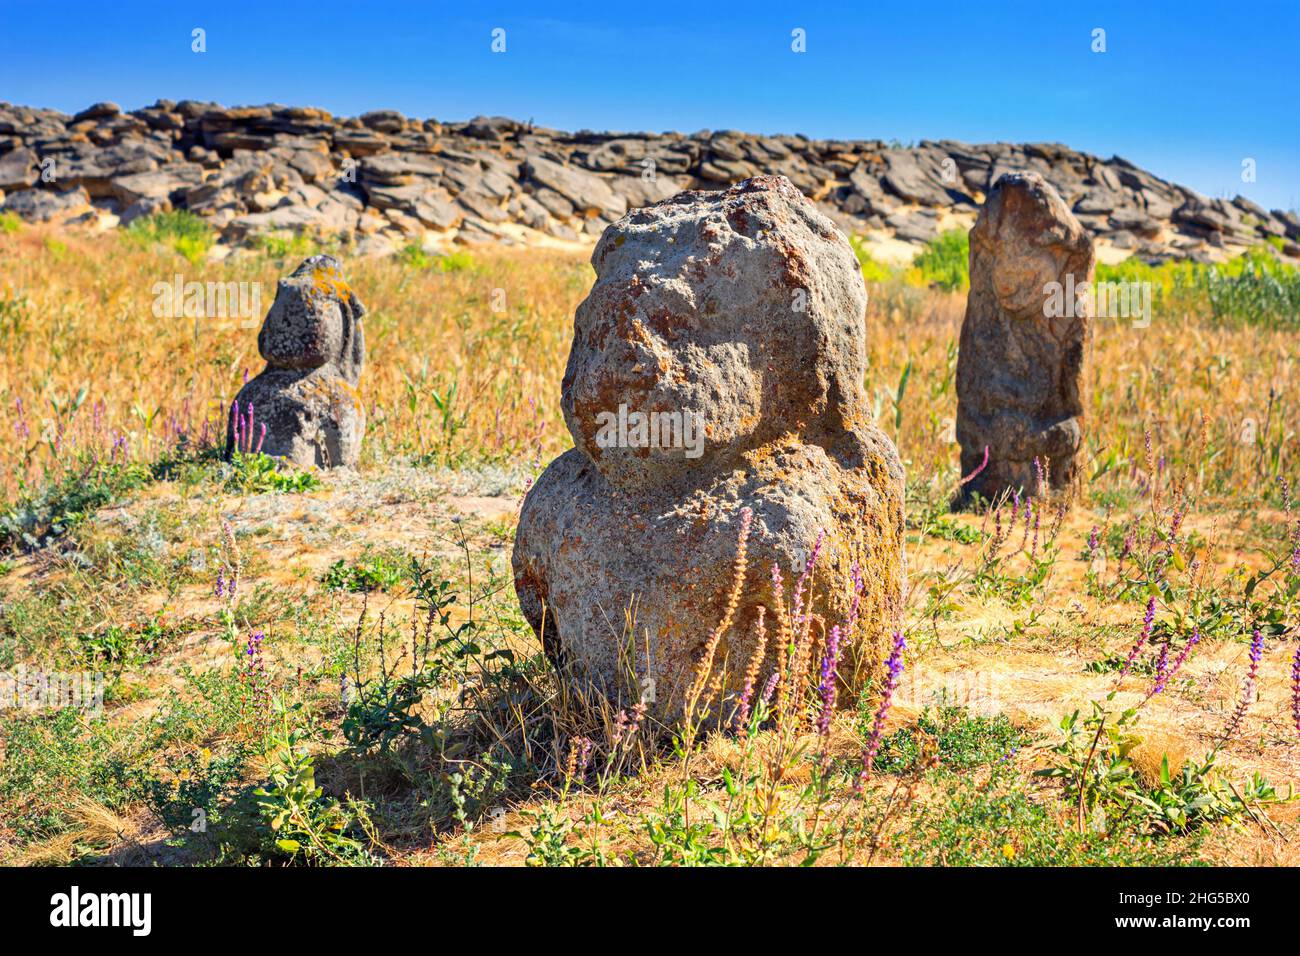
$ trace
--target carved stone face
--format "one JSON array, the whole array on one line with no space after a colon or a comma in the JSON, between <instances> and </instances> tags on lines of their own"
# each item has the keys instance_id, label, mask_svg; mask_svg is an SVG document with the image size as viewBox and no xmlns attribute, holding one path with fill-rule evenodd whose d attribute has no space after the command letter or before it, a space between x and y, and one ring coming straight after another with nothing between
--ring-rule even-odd
<instances>
[{"instance_id":1,"label":"carved stone face","mask_svg":"<svg viewBox=\"0 0 1300 956\"><path fill-rule=\"evenodd\" d=\"M342 375L355 385L364 359L364 342L359 321L366 311L344 279L338 261L328 256L315 256L305 261L294 273L279 282L276 296L259 334L259 350L270 366L287 369L315 369L333 362Z\"/></svg>"},{"instance_id":2,"label":"carved stone face","mask_svg":"<svg viewBox=\"0 0 1300 956\"><path fill-rule=\"evenodd\" d=\"M1092 260L1087 238L1077 227L1073 231L1063 224L1073 218L1059 197L1034 172L1003 176L990 199L984 220L975 230L971 240L990 252L992 285L998 304L1007 312L1020 317L1042 317L1049 284L1063 281L1066 274L1076 272L1075 281L1081 284L1087 280Z\"/></svg>"},{"instance_id":3,"label":"carved stone face","mask_svg":"<svg viewBox=\"0 0 1300 956\"><path fill-rule=\"evenodd\" d=\"M563 384L562 406L575 443L614 484L629 487L665 480L693 464L687 449L601 441L601 427L620 411L696 418L704 427L703 459L723 463L782 434L836 430L859 404L866 295L859 268L849 245L783 177L755 179L723 191L687 193L636 212L607 229L592 255L597 279L587 299L577 309L573 344Z\"/></svg>"}]
</instances>

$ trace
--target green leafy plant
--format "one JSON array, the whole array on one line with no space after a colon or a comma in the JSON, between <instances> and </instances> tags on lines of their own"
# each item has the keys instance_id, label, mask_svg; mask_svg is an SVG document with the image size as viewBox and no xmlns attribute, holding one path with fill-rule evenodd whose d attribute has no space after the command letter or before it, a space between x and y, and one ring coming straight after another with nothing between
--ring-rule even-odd
<instances>
[{"instance_id":1,"label":"green leafy plant","mask_svg":"<svg viewBox=\"0 0 1300 956\"><path fill-rule=\"evenodd\" d=\"M1280 798L1273 786L1256 773L1239 787L1216 767L1217 749L1200 761L1187 761L1176 775L1170 772L1168 754L1162 756L1160 779L1152 784L1144 783L1132 755L1144 740L1135 730L1139 707L1112 713L1101 703L1093 700L1091 714L1081 719L1077 710L1061 720L1062 740L1049 750L1056 758L1052 766L1038 770L1035 775L1062 780L1065 797L1074 809L1079 833L1088 828L1100 833L1113 833L1126 829L1143 829L1155 833L1183 833L1219 820L1238 827L1242 818L1257 816L1257 806L1291 799L1291 794Z\"/></svg>"},{"instance_id":2,"label":"green leafy plant","mask_svg":"<svg viewBox=\"0 0 1300 956\"><path fill-rule=\"evenodd\" d=\"M290 717L301 705L280 709L281 724L272 740L273 752L267 782L254 791L263 822L270 831L269 852L288 857L291 862L322 863L364 863L370 861L364 843L352 834L366 821L350 806L344 806L334 798L325 796L315 780L314 759L304 750L306 734L292 725Z\"/></svg>"},{"instance_id":3,"label":"green leafy plant","mask_svg":"<svg viewBox=\"0 0 1300 956\"><path fill-rule=\"evenodd\" d=\"M301 493L319 488L322 482L313 473L303 470L292 470L285 467L281 459L259 452L233 452L230 461L232 472L227 481L227 487L242 493Z\"/></svg>"},{"instance_id":4,"label":"green leafy plant","mask_svg":"<svg viewBox=\"0 0 1300 956\"><path fill-rule=\"evenodd\" d=\"M33 491L29 491L0 511L0 547L37 548L49 540L63 535L95 511L146 483L154 472L141 463L88 462L84 470L71 469L63 476Z\"/></svg>"},{"instance_id":5,"label":"green leafy plant","mask_svg":"<svg viewBox=\"0 0 1300 956\"><path fill-rule=\"evenodd\" d=\"M350 565L343 558L335 562L327 569L321 580L327 589L334 590L343 590L355 593L374 591L388 591L400 584L405 576L405 568L381 555L372 555Z\"/></svg>"},{"instance_id":6,"label":"green leafy plant","mask_svg":"<svg viewBox=\"0 0 1300 956\"><path fill-rule=\"evenodd\" d=\"M966 770L1006 759L1027 741L1027 735L1002 714L991 717L971 714L964 706L942 703L933 709L925 708L914 725L900 729L883 740L875 765L879 771L887 773L907 772L914 768L921 751L920 741L923 736L935 738L940 764L949 769Z\"/></svg>"}]
</instances>

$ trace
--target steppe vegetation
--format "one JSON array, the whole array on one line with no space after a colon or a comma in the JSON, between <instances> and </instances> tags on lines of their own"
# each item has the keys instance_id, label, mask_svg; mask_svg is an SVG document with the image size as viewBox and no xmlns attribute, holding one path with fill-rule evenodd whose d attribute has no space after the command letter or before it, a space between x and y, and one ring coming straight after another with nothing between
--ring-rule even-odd
<instances>
[{"instance_id":1,"label":"steppe vegetation","mask_svg":"<svg viewBox=\"0 0 1300 956\"><path fill-rule=\"evenodd\" d=\"M1300 352L1300 276L1263 249L1223 265L1121 263L1098 274L1153 283L1154 321L1098 320L1090 354L1087 465L1072 508L1007 501L985 511L949 513L958 480L954 380L966 250L958 237L941 237L910 270L863 260L870 291L867 393L908 467L909 583L906 627L870 693L848 709L829 710L815 663L797 694L714 706L683 732L577 697L542 655L515 602L508 561L520 498L543 465L569 445L557 399L576 307L593 276L582 258L556 251L407 252L384 260L348 260L349 280L367 305L367 445L357 474L296 474L253 452L220 460L229 400L258 369L257 322L156 317L153 287L174 279L262 283L263 301L315 243L267 240L255 254L208 262L204 226L174 213L108 236L69 234L0 220L0 671L104 674L103 712L13 708L0 713L0 859L7 863L586 864L1297 864L1300 841L1290 787L1300 776L1300 504L1300 405L1292 379Z\"/></svg>"}]
</instances>

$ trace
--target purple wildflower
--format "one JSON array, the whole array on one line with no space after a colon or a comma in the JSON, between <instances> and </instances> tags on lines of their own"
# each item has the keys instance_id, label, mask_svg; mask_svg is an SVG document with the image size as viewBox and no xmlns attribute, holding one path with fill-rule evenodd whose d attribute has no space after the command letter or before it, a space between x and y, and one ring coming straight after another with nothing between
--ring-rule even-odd
<instances>
[{"instance_id":1,"label":"purple wildflower","mask_svg":"<svg viewBox=\"0 0 1300 956\"><path fill-rule=\"evenodd\" d=\"M779 679L779 672L774 670L768 679L764 687L760 700L764 708L769 707Z\"/></svg>"},{"instance_id":2,"label":"purple wildflower","mask_svg":"<svg viewBox=\"0 0 1300 956\"><path fill-rule=\"evenodd\" d=\"M239 402L236 400L231 403L230 414L230 425L234 451L238 451L240 444L240 431L241 417L239 411Z\"/></svg>"},{"instance_id":3,"label":"purple wildflower","mask_svg":"<svg viewBox=\"0 0 1300 956\"><path fill-rule=\"evenodd\" d=\"M1140 651L1146 644L1152 632L1156 606L1156 599L1153 594L1149 599L1144 618L1143 627L1137 640L1132 647L1129 653L1125 664L1119 676L1117 684L1128 674Z\"/></svg>"},{"instance_id":4,"label":"purple wildflower","mask_svg":"<svg viewBox=\"0 0 1300 956\"><path fill-rule=\"evenodd\" d=\"M266 671L263 650L264 633L258 629L249 635L245 648L244 678L248 685L253 702L261 709L266 709L270 702L270 694L266 676Z\"/></svg>"},{"instance_id":5,"label":"purple wildflower","mask_svg":"<svg viewBox=\"0 0 1300 956\"><path fill-rule=\"evenodd\" d=\"M862 756L863 765L855 788L860 791L871 774L874 762L882 742L884 724L904 667L902 657L906 644L903 632L895 632L893 649L886 663L887 677L883 690L881 701L875 717L872 729Z\"/></svg>"},{"instance_id":6,"label":"purple wildflower","mask_svg":"<svg viewBox=\"0 0 1300 956\"><path fill-rule=\"evenodd\" d=\"M803 621L803 606L804 590L812 574L819 556L825 535L825 531L820 531L801 574L797 580L792 600L792 620L801 625Z\"/></svg>"},{"instance_id":7,"label":"purple wildflower","mask_svg":"<svg viewBox=\"0 0 1300 956\"><path fill-rule=\"evenodd\" d=\"M30 437L30 429L25 418L24 407L21 398L17 398L15 402L17 417L15 424L15 431L18 437L25 440Z\"/></svg>"},{"instance_id":8,"label":"purple wildflower","mask_svg":"<svg viewBox=\"0 0 1300 956\"><path fill-rule=\"evenodd\" d=\"M1157 672L1157 678L1148 695L1148 699L1163 692L1169 682L1180 670L1201 638L1200 629L1195 627L1183 649L1171 665L1166 667L1168 643L1164 646Z\"/></svg>"},{"instance_id":9,"label":"purple wildflower","mask_svg":"<svg viewBox=\"0 0 1300 956\"><path fill-rule=\"evenodd\" d=\"M1293 661L1291 674L1292 696L1292 714L1295 724L1297 735L1300 735L1300 646L1298 646Z\"/></svg>"},{"instance_id":10,"label":"purple wildflower","mask_svg":"<svg viewBox=\"0 0 1300 956\"><path fill-rule=\"evenodd\" d=\"M835 708L837 688L838 668L841 634L839 625L834 625L828 635L825 654L822 663L820 689L822 708L818 724L819 736L824 737L828 734L831 718Z\"/></svg>"},{"instance_id":11,"label":"purple wildflower","mask_svg":"<svg viewBox=\"0 0 1300 956\"><path fill-rule=\"evenodd\" d=\"M1172 552L1183 521L1186 513L1186 507L1184 502L1180 500L1175 506L1171 517L1171 521L1169 537L1169 550Z\"/></svg>"},{"instance_id":12,"label":"purple wildflower","mask_svg":"<svg viewBox=\"0 0 1300 956\"><path fill-rule=\"evenodd\" d=\"M971 481L985 470L989 462L989 446L984 446L983 459L981 464L977 467L968 475L960 479L959 485L965 485Z\"/></svg>"},{"instance_id":13,"label":"purple wildflower","mask_svg":"<svg viewBox=\"0 0 1300 956\"><path fill-rule=\"evenodd\" d=\"M1126 535L1123 541L1120 555L1119 556L1121 563L1131 554L1135 545L1135 530L1131 529Z\"/></svg>"},{"instance_id":14,"label":"purple wildflower","mask_svg":"<svg viewBox=\"0 0 1300 956\"><path fill-rule=\"evenodd\" d=\"M1264 649L1264 639L1261 631L1258 627L1254 629L1249 655L1250 664L1241 697L1222 738L1224 742L1234 736L1254 697L1258 678L1258 672Z\"/></svg>"}]
</instances>

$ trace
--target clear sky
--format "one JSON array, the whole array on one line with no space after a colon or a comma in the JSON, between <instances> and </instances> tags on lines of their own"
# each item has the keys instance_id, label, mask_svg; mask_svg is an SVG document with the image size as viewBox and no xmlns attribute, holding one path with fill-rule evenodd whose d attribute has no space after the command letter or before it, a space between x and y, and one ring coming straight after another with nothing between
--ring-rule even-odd
<instances>
[{"instance_id":1,"label":"clear sky","mask_svg":"<svg viewBox=\"0 0 1300 956\"><path fill-rule=\"evenodd\" d=\"M1158 0L1106 3L896 0L892 2L677 4L658 0L485 3L261 0L208 3L62 0L55 4L0 0L0 100L73 112L97 100L113 100L129 110L162 98L321 106L343 116L390 107L412 116L453 120L498 113L562 129L668 130L731 129L849 138L1055 141L1107 157L1114 153L1211 196L1243 194L1270 208L1300 207L1300 0ZM207 52L191 52L191 30L205 29ZM1242 182L1242 160L1255 159L1256 182ZM493 29L505 30L505 53L491 52ZM792 30L805 30L806 53L792 51ZM1091 52L1096 28L1105 29L1105 53Z\"/></svg>"}]
</instances>

